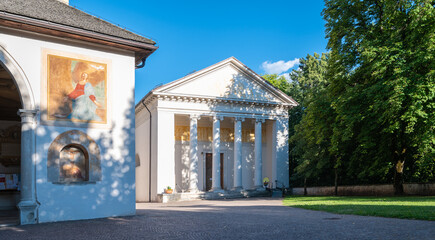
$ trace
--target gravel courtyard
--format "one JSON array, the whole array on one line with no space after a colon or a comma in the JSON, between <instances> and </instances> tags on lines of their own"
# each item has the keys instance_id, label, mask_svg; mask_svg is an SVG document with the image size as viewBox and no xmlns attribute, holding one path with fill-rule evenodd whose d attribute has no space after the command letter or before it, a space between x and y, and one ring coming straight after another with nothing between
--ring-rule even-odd
<instances>
[{"instance_id":1,"label":"gravel courtyard","mask_svg":"<svg viewBox=\"0 0 435 240\"><path fill-rule=\"evenodd\" d=\"M346 215L340 215L322 212L299 209L282 206L282 200L269 198L252 198L248 199L182 202L166 204L150 203L137 203L137 216L101 219L20 226L0 228L0 239L142 239L420 239L435 239L435 222Z\"/></svg>"}]
</instances>

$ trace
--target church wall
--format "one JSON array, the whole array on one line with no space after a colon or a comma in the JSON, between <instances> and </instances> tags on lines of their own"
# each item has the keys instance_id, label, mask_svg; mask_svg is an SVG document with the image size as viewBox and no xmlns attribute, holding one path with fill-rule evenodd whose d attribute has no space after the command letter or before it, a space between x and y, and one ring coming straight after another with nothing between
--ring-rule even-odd
<instances>
[{"instance_id":1,"label":"church wall","mask_svg":"<svg viewBox=\"0 0 435 240\"><path fill-rule=\"evenodd\" d=\"M108 106L112 113L107 116L112 123L104 126L92 125L80 125L60 126L56 124L52 125L41 125L40 114L37 115L35 160L36 164L36 199L40 203L38 221L43 222L85 219L112 216L131 215L135 213L135 146L133 142L135 138L134 114L134 53L130 52L98 47L60 39L46 37L0 28L0 45L4 47L20 66L29 81L37 107L43 111L41 92L46 90L41 88L42 68L42 49L47 49L105 59L111 61L110 77L107 88ZM74 129L80 130L85 133L97 143L101 151L101 180L94 183L87 183L61 184L48 181L47 174L47 152L51 143L59 134Z\"/></svg>"},{"instance_id":2,"label":"church wall","mask_svg":"<svg viewBox=\"0 0 435 240\"><path fill-rule=\"evenodd\" d=\"M274 149L274 141L273 126L274 122L270 121L266 121L263 125L263 127L266 131L265 132L265 136L263 136L265 139L265 144L263 144L262 154L263 164L262 176L263 178L268 177L270 182L274 184L275 178L274 180L273 170L276 165L274 162L275 161L273 147Z\"/></svg>"},{"instance_id":3,"label":"church wall","mask_svg":"<svg viewBox=\"0 0 435 240\"><path fill-rule=\"evenodd\" d=\"M174 120L174 114L170 112L162 111L157 111L158 116L157 135L157 172L156 170L157 178L157 193L161 193L169 186L174 189L175 179L175 161L174 163L175 154L174 156L175 151L174 128L175 127Z\"/></svg>"},{"instance_id":4,"label":"church wall","mask_svg":"<svg viewBox=\"0 0 435 240\"><path fill-rule=\"evenodd\" d=\"M149 201L149 160L150 143L149 139L150 129L149 123L150 125L149 113L146 111L142 111L136 115L136 136L135 134L136 153L140 160L139 166L136 166L136 202L145 202Z\"/></svg>"}]
</instances>

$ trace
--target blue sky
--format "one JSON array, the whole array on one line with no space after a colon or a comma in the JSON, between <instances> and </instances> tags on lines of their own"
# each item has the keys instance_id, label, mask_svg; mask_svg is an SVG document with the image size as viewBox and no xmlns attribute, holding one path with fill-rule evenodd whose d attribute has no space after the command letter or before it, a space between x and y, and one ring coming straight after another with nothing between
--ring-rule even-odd
<instances>
[{"instance_id":1,"label":"blue sky","mask_svg":"<svg viewBox=\"0 0 435 240\"><path fill-rule=\"evenodd\" d=\"M276 73L281 74L297 67L297 59L309 54L325 52L326 44L324 23L321 14L324 4L322 0L294 1L195 1L179 1L109 0L69 0L71 5L142 35L150 38L156 41L159 49L148 58L145 68L136 70L136 80L135 99L136 103L147 93L158 84L167 83L182 77L195 70L199 70L232 56L238 59L260 75L267 73Z\"/></svg>"}]
</instances>

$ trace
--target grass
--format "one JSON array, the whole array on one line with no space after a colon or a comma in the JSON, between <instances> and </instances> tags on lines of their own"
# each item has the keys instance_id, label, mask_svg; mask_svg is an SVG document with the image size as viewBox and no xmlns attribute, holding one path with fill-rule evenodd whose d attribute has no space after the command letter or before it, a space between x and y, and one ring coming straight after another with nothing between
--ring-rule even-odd
<instances>
[{"instance_id":1,"label":"grass","mask_svg":"<svg viewBox=\"0 0 435 240\"><path fill-rule=\"evenodd\" d=\"M347 214L369 216L374 216L396 218L426 220L435 221L435 196L414 196L392 197L355 197L333 196L290 196L283 199L283 204L287 206L322 211L340 214Z\"/></svg>"}]
</instances>

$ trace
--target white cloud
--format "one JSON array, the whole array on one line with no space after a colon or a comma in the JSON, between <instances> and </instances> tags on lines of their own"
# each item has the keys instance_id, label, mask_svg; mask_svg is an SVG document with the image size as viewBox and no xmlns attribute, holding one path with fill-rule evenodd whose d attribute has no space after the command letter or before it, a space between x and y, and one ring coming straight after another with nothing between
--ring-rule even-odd
<instances>
[{"instance_id":1,"label":"white cloud","mask_svg":"<svg viewBox=\"0 0 435 240\"><path fill-rule=\"evenodd\" d=\"M291 81L293 80L290 78L290 74L288 73L284 73L278 76L283 76L286 80L290 82Z\"/></svg>"},{"instance_id":2,"label":"white cloud","mask_svg":"<svg viewBox=\"0 0 435 240\"><path fill-rule=\"evenodd\" d=\"M293 60L290 60L286 62L282 60L276 62L272 62L266 61L262 63L261 67L265 72L267 74L279 74L279 75L289 70L289 69L294 67L294 66L299 64L299 59L297 58Z\"/></svg>"}]
</instances>

